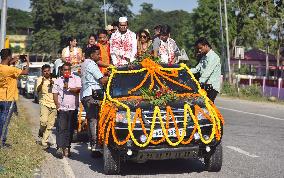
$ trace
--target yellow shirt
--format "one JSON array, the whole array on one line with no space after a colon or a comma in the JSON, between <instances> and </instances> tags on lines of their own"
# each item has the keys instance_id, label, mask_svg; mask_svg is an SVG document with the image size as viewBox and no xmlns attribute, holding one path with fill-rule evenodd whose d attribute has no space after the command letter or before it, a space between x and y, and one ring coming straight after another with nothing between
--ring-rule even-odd
<instances>
[{"instance_id":1,"label":"yellow shirt","mask_svg":"<svg viewBox=\"0 0 284 178\"><path fill-rule=\"evenodd\" d=\"M42 88L39 92L38 94L39 98L39 102L40 104L50 108L56 108L53 98L52 90L52 86L50 84L50 80L45 78L41 76L41 78L40 76L37 80L36 92L38 88L41 83L43 78L44 78L44 82L42 86ZM51 79L54 81L55 81L55 79Z\"/></svg>"},{"instance_id":2,"label":"yellow shirt","mask_svg":"<svg viewBox=\"0 0 284 178\"><path fill-rule=\"evenodd\" d=\"M18 100L18 96L17 79L23 70L21 70L15 67L0 64L0 101L14 101Z\"/></svg>"}]
</instances>

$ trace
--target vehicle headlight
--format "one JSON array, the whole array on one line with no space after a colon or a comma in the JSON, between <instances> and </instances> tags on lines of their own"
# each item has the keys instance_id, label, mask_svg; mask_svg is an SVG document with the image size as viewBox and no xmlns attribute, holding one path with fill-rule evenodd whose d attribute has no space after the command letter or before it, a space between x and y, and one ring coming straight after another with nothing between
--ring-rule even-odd
<instances>
[{"instance_id":1,"label":"vehicle headlight","mask_svg":"<svg viewBox=\"0 0 284 178\"><path fill-rule=\"evenodd\" d=\"M127 116L127 112L125 111L120 111L116 113L116 122L118 122L126 124L128 123ZM135 112L130 112L130 118L131 122L133 122L135 114ZM136 120L136 123L140 121L138 120Z\"/></svg>"},{"instance_id":2,"label":"vehicle headlight","mask_svg":"<svg viewBox=\"0 0 284 178\"><path fill-rule=\"evenodd\" d=\"M203 112L201 112L199 111L197 116L198 120L207 119L204 115L203 113L208 114L209 114L209 112L206 108L202 108Z\"/></svg>"}]
</instances>

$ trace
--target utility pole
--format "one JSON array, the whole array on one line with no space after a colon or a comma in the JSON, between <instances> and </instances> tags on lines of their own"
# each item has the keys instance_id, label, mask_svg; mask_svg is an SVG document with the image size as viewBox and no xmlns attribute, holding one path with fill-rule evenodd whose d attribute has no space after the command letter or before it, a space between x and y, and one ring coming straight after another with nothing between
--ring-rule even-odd
<instances>
[{"instance_id":1,"label":"utility pole","mask_svg":"<svg viewBox=\"0 0 284 178\"><path fill-rule=\"evenodd\" d=\"M223 1L219 0L219 10L220 22L220 26L221 42L221 51L222 49L221 53L223 62L223 67L225 75L228 71L227 70L227 62L225 56L224 41L223 28L223 24L222 9L222 2Z\"/></svg>"},{"instance_id":2,"label":"utility pole","mask_svg":"<svg viewBox=\"0 0 284 178\"><path fill-rule=\"evenodd\" d=\"M2 0L2 6L1 21L1 30L0 49L1 50L5 47L6 33L6 29L7 13L7 0Z\"/></svg>"},{"instance_id":3,"label":"utility pole","mask_svg":"<svg viewBox=\"0 0 284 178\"><path fill-rule=\"evenodd\" d=\"M226 40L227 56L227 60L228 78L230 84L232 81L231 77L230 62L230 57L229 42L228 28L228 24L227 9L227 0L224 0L224 4L225 20L225 24Z\"/></svg>"},{"instance_id":4,"label":"utility pole","mask_svg":"<svg viewBox=\"0 0 284 178\"><path fill-rule=\"evenodd\" d=\"M265 72L266 76L267 78L269 75L269 54L268 56L269 52L269 10L268 6L269 0L266 0L266 29L267 33L266 40L266 74Z\"/></svg>"},{"instance_id":5,"label":"utility pole","mask_svg":"<svg viewBox=\"0 0 284 178\"><path fill-rule=\"evenodd\" d=\"M107 25L107 19L106 6L106 0L104 0L104 16L105 28Z\"/></svg>"}]
</instances>

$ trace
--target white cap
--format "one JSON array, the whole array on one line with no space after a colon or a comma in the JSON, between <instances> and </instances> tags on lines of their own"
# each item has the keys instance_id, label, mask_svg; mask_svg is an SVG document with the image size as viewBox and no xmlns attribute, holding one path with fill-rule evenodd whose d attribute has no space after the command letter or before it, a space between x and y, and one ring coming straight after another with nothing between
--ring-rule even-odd
<instances>
[{"instance_id":1,"label":"white cap","mask_svg":"<svg viewBox=\"0 0 284 178\"><path fill-rule=\"evenodd\" d=\"M128 21L127 18L128 17L120 17L119 20L120 23L123 23Z\"/></svg>"}]
</instances>

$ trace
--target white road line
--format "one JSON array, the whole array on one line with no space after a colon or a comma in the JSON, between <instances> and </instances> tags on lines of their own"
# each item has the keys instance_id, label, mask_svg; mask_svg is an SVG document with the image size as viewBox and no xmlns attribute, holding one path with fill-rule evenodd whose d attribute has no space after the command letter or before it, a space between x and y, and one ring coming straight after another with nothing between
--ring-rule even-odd
<instances>
[{"instance_id":1,"label":"white road line","mask_svg":"<svg viewBox=\"0 0 284 178\"><path fill-rule=\"evenodd\" d=\"M248 152L236 147L232 146L225 146L228 148L240 153L250 157L255 158L259 157L259 156L252 154L251 154Z\"/></svg>"},{"instance_id":2,"label":"white road line","mask_svg":"<svg viewBox=\"0 0 284 178\"><path fill-rule=\"evenodd\" d=\"M71 178L75 178L75 175L72 169L72 168L69 163L67 159L65 157L62 159L59 160L63 163L63 170L66 176L66 177ZM55 143L55 139L53 135L51 133L50 137L50 141L51 139L52 143Z\"/></svg>"},{"instance_id":3,"label":"white road line","mask_svg":"<svg viewBox=\"0 0 284 178\"><path fill-rule=\"evenodd\" d=\"M257 116L264 117L276 120L284 121L284 119L270 116L261 114L254 113L242 111L228 108L220 107L218 106L216 107L220 109L232 111L240 113L253 115Z\"/></svg>"}]
</instances>

